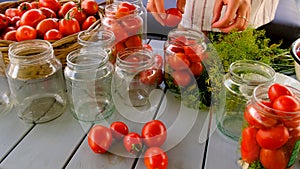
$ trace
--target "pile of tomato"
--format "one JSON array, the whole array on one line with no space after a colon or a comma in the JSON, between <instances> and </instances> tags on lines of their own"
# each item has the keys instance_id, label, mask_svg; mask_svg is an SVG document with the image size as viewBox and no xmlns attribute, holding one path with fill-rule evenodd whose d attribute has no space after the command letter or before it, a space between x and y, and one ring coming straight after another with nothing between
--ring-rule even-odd
<instances>
[{"instance_id":1,"label":"pile of tomato","mask_svg":"<svg viewBox=\"0 0 300 169\"><path fill-rule=\"evenodd\" d=\"M267 95L269 99L257 103L251 102L247 105L244 114L244 118L247 122L248 126L242 130L241 148L240 151L242 160L250 164L257 162L260 162L262 166L268 169L284 169L292 167L297 157L299 149L300 139L300 103L299 92L297 93L289 87L285 85L275 83L268 88Z\"/></svg>"},{"instance_id":2,"label":"pile of tomato","mask_svg":"<svg viewBox=\"0 0 300 169\"><path fill-rule=\"evenodd\" d=\"M165 49L165 58L166 62L165 63L166 81L167 85L171 88L177 88L181 87L185 88L191 85L192 80L197 78L203 73L204 69L202 62L205 58L205 50L202 45L195 40L188 39L184 36L179 36L169 41L169 45Z\"/></svg>"},{"instance_id":3,"label":"pile of tomato","mask_svg":"<svg viewBox=\"0 0 300 169\"><path fill-rule=\"evenodd\" d=\"M93 152L100 154L107 152L112 145L121 143L128 153L132 154L136 154L143 151L143 144L147 148L144 153L144 162L147 168L150 169L158 168L161 169L166 169L168 165L168 157L166 153L160 146L163 145L167 137L167 131L165 126L163 122L159 120L152 120L145 123L140 134L134 131L130 131L128 126L124 122L120 121L116 121L111 123L110 127L102 126L104 125L97 124L92 127L88 133L88 143Z\"/></svg>"},{"instance_id":4,"label":"pile of tomato","mask_svg":"<svg viewBox=\"0 0 300 169\"><path fill-rule=\"evenodd\" d=\"M34 39L54 40L58 40L62 38L78 32L84 30L88 29L93 23L97 21L97 17L99 7L95 0L84 0L80 3L76 3L72 1L69 1L63 4L62 4L57 0L37 0L39 1L25 2L21 2L18 6L14 8L10 8L6 9L4 14L0 14L0 35L1 39L5 40L20 41Z\"/></svg>"}]
</instances>

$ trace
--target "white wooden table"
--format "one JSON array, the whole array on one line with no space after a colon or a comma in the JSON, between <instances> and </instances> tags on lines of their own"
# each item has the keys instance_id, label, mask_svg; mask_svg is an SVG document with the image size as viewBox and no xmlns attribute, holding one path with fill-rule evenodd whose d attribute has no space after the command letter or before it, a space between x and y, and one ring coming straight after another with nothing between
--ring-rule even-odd
<instances>
[{"instance_id":1,"label":"white wooden table","mask_svg":"<svg viewBox=\"0 0 300 169\"><path fill-rule=\"evenodd\" d=\"M86 134L91 124L87 124L81 123L74 119L68 107L63 115L52 121L42 124L28 124L19 119L13 108L6 116L0 118L0 169L57 169L61 168L76 169L146 169L142 158L137 157L133 155L128 155L121 144L113 144L112 148L106 154L95 154L88 146ZM157 98L158 118L166 124L168 131L167 141L161 146L167 153L169 160L169 169L232 169L237 168L236 162L237 152L237 143L230 140L218 132L215 126L214 117L209 116L208 111L198 111L187 108L180 104L179 100L175 99L173 95L167 92L165 94L162 90L158 92ZM101 124L108 125L112 122L119 120L125 121L128 125L130 130L140 133L144 123L138 122L128 118L118 111ZM153 48L158 49L163 49L163 41L152 40L150 43ZM153 115L149 115L145 121L153 119ZM4 89L0 85L0 90ZM162 98L162 103L158 101Z\"/></svg>"}]
</instances>

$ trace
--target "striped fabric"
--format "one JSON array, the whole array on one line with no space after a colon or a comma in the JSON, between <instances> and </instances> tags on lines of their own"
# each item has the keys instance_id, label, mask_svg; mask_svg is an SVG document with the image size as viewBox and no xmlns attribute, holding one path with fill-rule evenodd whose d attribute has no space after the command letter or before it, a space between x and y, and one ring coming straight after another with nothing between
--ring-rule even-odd
<instances>
[{"instance_id":1,"label":"striped fabric","mask_svg":"<svg viewBox=\"0 0 300 169\"><path fill-rule=\"evenodd\" d=\"M218 31L218 29L212 29L211 27L211 23L213 16L213 14L214 0L188 0L186 1L185 12L182 21L180 25L181 26L195 29L201 31ZM276 10L279 0L252 0L251 14L249 21L249 25L252 27L256 28L267 23L268 23L274 19L275 14ZM223 12L224 13L225 9Z\"/></svg>"}]
</instances>

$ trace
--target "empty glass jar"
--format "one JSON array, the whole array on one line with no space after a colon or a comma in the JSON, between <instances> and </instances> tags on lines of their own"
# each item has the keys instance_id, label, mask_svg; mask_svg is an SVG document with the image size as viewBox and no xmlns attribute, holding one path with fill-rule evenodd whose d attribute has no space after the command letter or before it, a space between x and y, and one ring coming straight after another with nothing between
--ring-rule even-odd
<instances>
[{"instance_id":1,"label":"empty glass jar","mask_svg":"<svg viewBox=\"0 0 300 169\"><path fill-rule=\"evenodd\" d=\"M226 91L226 102L224 111L222 115L219 120L218 127L223 134L235 141L238 141L241 131L244 110L247 102L250 98L255 87L261 84L269 84L273 82L275 77L275 73L274 69L267 65L261 62L249 60L241 60L235 62L231 64L229 68L229 72L225 76L224 84Z\"/></svg>"},{"instance_id":2,"label":"empty glass jar","mask_svg":"<svg viewBox=\"0 0 300 169\"><path fill-rule=\"evenodd\" d=\"M10 45L8 50L10 62L7 68L6 72L11 92L11 96L18 115L22 119L27 122L40 123L49 121L57 117L63 113L67 102L65 90L65 85L62 70L62 66L59 60L54 56L54 52L52 46L48 41L40 40L29 40L27 41L17 42Z\"/></svg>"},{"instance_id":3,"label":"empty glass jar","mask_svg":"<svg viewBox=\"0 0 300 169\"><path fill-rule=\"evenodd\" d=\"M67 66L64 71L65 75L68 96L71 110L75 118L81 121L89 122L93 122L97 121L102 120L108 117L113 113L114 109L114 105L112 101L111 92L111 83L113 72L113 65L109 61L107 52L104 50L93 51L93 50L88 51L86 50L82 51L79 49L68 54L67 59Z\"/></svg>"}]
</instances>

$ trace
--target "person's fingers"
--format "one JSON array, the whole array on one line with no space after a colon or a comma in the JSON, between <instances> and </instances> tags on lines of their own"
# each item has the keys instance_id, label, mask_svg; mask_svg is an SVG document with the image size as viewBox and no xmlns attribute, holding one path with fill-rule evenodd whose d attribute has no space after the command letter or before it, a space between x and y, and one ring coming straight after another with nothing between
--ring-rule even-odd
<instances>
[{"instance_id":1,"label":"person's fingers","mask_svg":"<svg viewBox=\"0 0 300 169\"><path fill-rule=\"evenodd\" d=\"M184 13L184 9L186 4L186 0L177 0L177 7L179 11L183 14Z\"/></svg>"},{"instance_id":2,"label":"person's fingers","mask_svg":"<svg viewBox=\"0 0 300 169\"><path fill-rule=\"evenodd\" d=\"M220 15L221 17L221 12L224 4L223 3L222 1L216 0L214 6L213 11L213 15L212 24L216 22L218 19L219 21Z\"/></svg>"},{"instance_id":3,"label":"person's fingers","mask_svg":"<svg viewBox=\"0 0 300 169\"><path fill-rule=\"evenodd\" d=\"M249 16L249 12L244 13L246 14L237 15L233 22L227 26L225 27L219 28L221 31L227 33L234 30L238 31L242 31L246 29L248 25L249 19L248 20Z\"/></svg>"},{"instance_id":4,"label":"person's fingers","mask_svg":"<svg viewBox=\"0 0 300 169\"><path fill-rule=\"evenodd\" d=\"M164 6L164 1L162 0L149 0L147 4L147 10L152 14L155 19L156 20L162 25L164 26L164 20L166 16Z\"/></svg>"},{"instance_id":5,"label":"person's fingers","mask_svg":"<svg viewBox=\"0 0 300 169\"><path fill-rule=\"evenodd\" d=\"M237 4L232 1L228 1L227 7L224 16L217 21L212 24L212 27L217 28L225 27L230 24L231 21L235 18L235 14L236 14L239 7L238 5L240 4Z\"/></svg>"}]
</instances>

